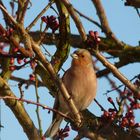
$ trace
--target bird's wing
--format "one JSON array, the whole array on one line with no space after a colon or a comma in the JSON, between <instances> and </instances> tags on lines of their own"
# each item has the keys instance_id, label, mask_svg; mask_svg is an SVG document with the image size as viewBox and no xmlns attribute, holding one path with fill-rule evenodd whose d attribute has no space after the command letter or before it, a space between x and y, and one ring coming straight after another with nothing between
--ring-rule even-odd
<instances>
[{"instance_id":1,"label":"bird's wing","mask_svg":"<svg viewBox=\"0 0 140 140\"><path fill-rule=\"evenodd\" d=\"M62 78L62 82L63 82L69 94L70 95L71 95L71 91L72 92L68 85L69 82L69 85L72 77L71 75L70 77L71 73L71 68L69 68L64 74Z\"/></svg>"},{"instance_id":2,"label":"bird's wing","mask_svg":"<svg viewBox=\"0 0 140 140\"><path fill-rule=\"evenodd\" d=\"M59 92L58 90L56 97L55 95L55 100L53 108L56 110L59 110L59 97L58 96ZM64 74L62 78L62 82L64 82L64 79L67 74L68 70L64 73ZM53 112L53 116L52 120L54 120L56 117L57 113Z\"/></svg>"}]
</instances>

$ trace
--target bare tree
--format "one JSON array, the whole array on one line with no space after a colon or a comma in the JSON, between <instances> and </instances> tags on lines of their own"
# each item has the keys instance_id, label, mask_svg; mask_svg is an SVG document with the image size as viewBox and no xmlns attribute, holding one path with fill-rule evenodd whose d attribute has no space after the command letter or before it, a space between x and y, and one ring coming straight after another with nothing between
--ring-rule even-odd
<instances>
[{"instance_id":1,"label":"bare tree","mask_svg":"<svg viewBox=\"0 0 140 140\"><path fill-rule=\"evenodd\" d=\"M33 6L31 0L17 0L19 1L12 0L10 1L11 13L9 13L5 4L5 1L0 0L0 7L5 24L0 24L0 97L11 110L14 114L27 136L31 140L39 140L44 139L40 119L39 109L40 107L60 114L69 122L71 123L73 129L79 133L74 139L77 140L86 137L90 139L94 139L101 140L105 139L112 140L132 140L136 140L140 139L140 134L139 130L140 124L135 122L134 110L140 109L140 75L136 75L133 79L129 80L117 69L132 63L140 62L140 46L132 46L124 43L118 39L111 29L108 22L103 5L102 5L101 0L91 0L92 3L96 10L100 22L95 21L73 7L69 0L50 0L46 5L44 9L38 9L41 11L27 27L24 26L26 13L28 13L28 9ZM105 77L109 82L113 89L113 90L107 92L118 92L117 104L111 97L108 97L108 102L113 106L106 111L96 99L95 101L102 111L102 115L99 117L96 116L88 110L79 113L74 103L58 75L58 73L67 59L68 57L70 48L85 48L98 59L95 63L96 72L98 78ZM68 103L71 111L75 119L72 119L68 116L56 110L42 104L39 99L38 88L46 87L54 98L59 89ZM98 36L98 32L90 30L87 35L83 26L84 24L79 18L84 18L98 27L105 35L105 37ZM35 126L33 121L26 111L24 102L29 104L36 105L37 109L36 112L38 120L39 128ZM34 85L36 90L35 93L37 100L35 101L28 100L24 98L23 85L26 85L27 90L30 85ZM33 72L28 79L21 78L16 76L16 71L23 70L26 66L30 67ZM20 97L17 97L15 93L13 93L8 83L10 80L18 82ZM140 1L138 0L133 1L127 0L125 3L126 6L132 6L138 10L140 7ZM71 34L70 25L70 16L75 24L79 34ZM68 136L69 129L66 127L59 132L59 139L63 139ZM118 58L120 60L116 63L110 63L108 59L100 53L104 52L114 58ZM116 78L122 82L122 85L118 87L115 82L107 74L112 73ZM55 45L56 49L55 53L53 55L48 53L48 49L51 45ZM32 27L35 26L38 21L40 21L40 29L37 31L31 31ZM56 15L46 15L46 11L51 8L55 11ZM105 69L101 69L96 67L98 61L102 63L105 67ZM51 55L51 61L48 60L45 54ZM48 29L51 29L52 33L48 33Z\"/></svg>"}]
</instances>

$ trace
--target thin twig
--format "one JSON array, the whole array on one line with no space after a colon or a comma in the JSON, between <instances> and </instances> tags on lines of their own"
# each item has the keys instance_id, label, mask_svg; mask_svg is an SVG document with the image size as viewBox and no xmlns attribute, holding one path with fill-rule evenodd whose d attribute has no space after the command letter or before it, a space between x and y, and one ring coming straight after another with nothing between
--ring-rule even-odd
<instances>
[{"instance_id":1,"label":"thin twig","mask_svg":"<svg viewBox=\"0 0 140 140\"><path fill-rule=\"evenodd\" d=\"M135 8L137 13L140 19L140 13L138 9L139 8Z\"/></svg>"},{"instance_id":2,"label":"thin twig","mask_svg":"<svg viewBox=\"0 0 140 140\"><path fill-rule=\"evenodd\" d=\"M0 3L0 8L6 15L13 24L13 26L14 24L16 28L19 29L20 32L22 37L24 38L24 41L23 41L25 45L25 47L28 49L25 49L22 47L19 48L19 44L15 39L12 35L9 39L9 40L21 50L19 51L23 51L22 52L25 56L29 56L32 57L33 56L33 52L32 49L30 36L28 34L25 30L24 27L19 25L16 21L8 12Z\"/></svg>"},{"instance_id":3,"label":"thin twig","mask_svg":"<svg viewBox=\"0 0 140 140\"><path fill-rule=\"evenodd\" d=\"M32 28L41 17L50 7L54 2L54 0L51 0L48 4L37 16L32 22L26 29L27 32Z\"/></svg>"},{"instance_id":4,"label":"thin twig","mask_svg":"<svg viewBox=\"0 0 140 140\"><path fill-rule=\"evenodd\" d=\"M25 5L24 3L24 7L22 13L21 20L20 18L22 25L24 23L24 19L28 6L28 5L30 2L30 0L26 0Z\"/></svg>"},{"instance_id":5,"label":"thin twig","mask_svg":"<svg viewBox=\"0 0 140 140\"><path fill-rule=\"evenodd\" d=\"M107 90L107 92L106 93L103 93L104 96L104 94L107 95L109 93L113 92L113 91L118 91L118 93L121 93L122 92L120 88L124 86L126 86L124 84L121 84L122 85L116 86L116 87L110 90ZM131 83L134 79L138 78L138 77L140 74L138 74L131 79L130 79ZM108 79L110 77L106 76L107 79L110 80ZM111 81L109 81L110 83ZM108 77L108 78L107 77ZM111 80L111 79L110 79Z\"/></svg>"},{"instance_id":6,"label":"thin twig","mask_svg":"<svg viewBox=\"0 0 140 140\"><path fill-rule=\"evenodd\" d=\"M0 8L9 18L12 22L13 24L17 26L17 22L16 21L8 12L0 3Z\"/></svg>"},{"instance_id":7,"label":"thin twig","mask_svg":"<svg viewBox=\"0 0 140 140\"><path fill-rule=\"evenodd\" d=\"M120 87L124 86L122 84L119 88L116 84L115 81L114 81L107 75L105 76L106 78L109 82L112 87L112 90L110 91L114 91L114 90L118 92L120 94L122 91L121 92ZM106 92L109 93L109 91Z\"/></svg>"},{"instance_id":8,"label":"thin twig","mask_svg":"<svg viewBox=\"0 0 140 140\"><path fill-rule=\"evenodd\" d=\"M80 34L83 41L83 42L87 40L87 36L84 28L81 22L79 17L73 7L71 3L67 0L62 0L63 3L66 7L69 12L69 13L73 19L75 23Z\"/></svg>"},{"instance_id":9,"label":"thin twig","mask_svg":"<svg viewBox=\"0 0 140 140\"><path fill-rule=\"evenodd\" d=\"M42 46L45 51L47 56L52 57L54 56L52 55L51 54L47 49L46 49L44 45L42 45ZM61 66L61 69L65 74L66 70L64 70Z\"/></svg>"},{"instance_id":10,"label":"thin twig","mask_svg":"<svg viewBox=\"0 0 140 140\"><path fill-rule=\"evenodd\" d=\"M46 110L52 111L56 113L57 113L63 117L67 119L72 120L70 117L57 110L51 108L45 105L38 103L35 102L30 100L18 98L14 96L0 96L0 99L12 99L24 102L28 104L30 104L38 106L43 108L44 109L48 109Z\"/></svg>"},{"instance_id":11,"label":"thin twig","mask_svg":"<svg viewBox=\"0 0 140 140\"><path fill-rule=\"evenodd\" d=\"M57 14L58 17L59 15L59 14L56 9L52 6L49 7Z\"/></svg>"},{"instance_id":12,"label":"thin twig","mask_svg":"<svg viewBox=\"0 0 140 140\"><path fill-rule=\"evenodd\" d=\"M99 107L100 107L101 111L106 111L102 105L95 99L94 100Z\"/></svg>"},{"instance_id":13,"label":"thin twig","mask_svg":"<svg viewBox=\"0 0 140 140\"><path fill-rule=\"evenodd\" d=\"M20 93L20 98L22 99L24 97L24 93L22 89L22 83L19 83L18 86Z\"/></svg>"},{"instance_id":14,"label":"thin twig","mask_svg":"<svg viewBox=\"0 0 140 140\"><path fill-rule=\"evenodd\" d=\"M85 15L76 9L74 8L75 11L82 17L86 19L91 22L97 26L101 29L103 30L102 26L97 22L95 21L91 18Z\"/></svg>"},{"instance_id":15,"label":"thin twig","mask_svg":"<svg viewBox=\"0 0 140 140\"><path fill-rule=\"evenodd\" d=\"M99 53L99 51L94 51L96 56L102 63L102 64L110 70L116 78L117 78L124 84L133 92L135 97L140 98L140 89L139 89L128 80L116 67L107 60L104 56Z\"/></svg>"},{"instance_id":16,"label":"thin twig","mask_svg":"<svg viewBox=\"0 0 140 140\"><path fill-rule=\"evenodd\" d=\"M48 26L46 26L44 30L41 34L41 36L38 42L37 42L40 46L45 37L46 33L47 29L48 31Z\"/></svg>"},{"instance_id":17,"label":"thin twig","mask_svg":"<svg viewBox=\"0 0 140 140\"><path fill-rule=\"evenodd\" d=\"M10 80L11 80L22 83L22 85L25 84L27 85L27 87L31 85L35 85L35 81L28 80L18 77L12 75L10 78ZM38 80L38 87L45 87L45 86L42 82Z\"/></svg>"},{"instance_id":18,"label":"thin twig","mask_svg":"<svg viewBox=\"0 0 140 140\"><path fill-rule=\"evenodd\" d=\"M16 70L18 70L22 68L28 64L32 62L31 61L35 60L33 59L30 60L19 66L15 66L16 68Z\"/></svg>"},{"instance_id":19,"label":"thin twig","mask_svg":"<svg viewBox=\"0 0 140 140\"><path fill-rule=\"evenodd\" d=\"M8 18L6 14L5 15L4 11L2 11L5 23L6 26L10 26L11 28L11 23ZM0 5L2 5L6 10L6 7L4 5L2 0L0 0ZM13 14L12 15L13 17Z\"/></svg>"},{"instance_id":20,"label":"thin twig","mask_svg":"<svg viewBox=\"0 0 140 140\"><path fill-rule=\"evenodd\" d=\"M119 98L116 99L118 106L119 107L117 112L117 116L119 116L123 115L124 109L124 104L126 103L126 99L121 97L121 101ZM125 85L123 92L125 92L126 88L126 87Z\"/></svg>"},{"instance_id":21,"label":"thin twig","mask_svg":"<svg viewBox=\"0 0 140 140\"><path fill-rule=\"evenodd\" d=\"M51 53L47 50L43 44L41 45L46 53L45 53L48 57L52 57Z\"/></svg>"},{"instance_id":22,"label":"thin twig","mask_svg":"<svg viewBox=\"0 0 140 140\"><path fill-rule=\"evenodd\" d=\"M6 52L2 52L0 49L0 59L1 57L4 58L21 58L22 59L26 57L21 54L10 54Z\"/></svg>"},{"instance_id":23,"label":"thin twig","mask_svg":"<svg viewBox=\"0 0 140 140\"><path fill-rule=\"evenodd\" d=\"M42 129L41 120L39 112L39 106L36 106L36 113L38 122L40 135L43 136ZM37 74L35 74L35 88L36 98L36 102L39 103L40 101L39 102L40 98L38 94L38 83Z\"/></svg>"},{"instance_id":24,"label":"thin twig","mask_svg":"<svg viewBox=\"0 0 140 140\"><path fill-rule=\"evenodd\" d=\"M10 2L11 10L11 14L14 18L15 9L15 5L14 1L12 1Z\"/></svg>"},{"instance_id":25,"label":"thin twig","mask_svg":"<svg viewBox=\"0 0 140 140\"><path fill-rule=\"evenodd\" d=\"M92 0L93 3L95 7L99 18L102 26L103 30L108 37L113 39L119 46L122 46L124 44L122 42L118 40L114 33L112 31L108 23L107 17L106 16L105 11L102 5L101 0Z\"/></svg>"}]
</instances>

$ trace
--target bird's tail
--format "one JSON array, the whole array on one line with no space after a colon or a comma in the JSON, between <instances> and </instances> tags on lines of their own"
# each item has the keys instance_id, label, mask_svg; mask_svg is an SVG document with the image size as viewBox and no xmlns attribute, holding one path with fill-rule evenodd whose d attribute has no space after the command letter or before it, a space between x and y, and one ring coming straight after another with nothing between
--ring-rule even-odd
<instances>
[{"instance_id":1,"label":"bird's tail","mask_svg":"<svg viewBox=\"0 0 140 140\"><path fill-rule=\"evenodd\" d=\"M50 126L45 133L44 136L47 137L53 138L57 133L59 129L61 123L63 119L63 117L59 117L59 119L55 118Z\"/></svg>"}]
</instances>

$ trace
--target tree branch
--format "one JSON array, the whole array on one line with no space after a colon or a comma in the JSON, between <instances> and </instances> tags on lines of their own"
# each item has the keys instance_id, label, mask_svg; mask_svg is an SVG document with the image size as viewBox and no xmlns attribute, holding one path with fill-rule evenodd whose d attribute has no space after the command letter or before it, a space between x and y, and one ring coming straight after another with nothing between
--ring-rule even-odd
<instances>
[{"instance_id":1,"label":"tree branch","mask_svg":"<svg viewBox=\"0 0 140 140\"><path fill-rule=\"evenodd\" d=\"M2 13L6 13L5 14L14 25L16 25L17 24L15 20L8 12L0 3L0 9L4 12Z\"/></svg>"},{"instance_id":2,"label":"tree branch","mask_svg":"<svg viewBox=\"0 0 140 140\"><path fill-rule=\"evenodd\" d=\"M70 4L68 0L62 0L63 3L66 7L69 13L73 19L81 36L83 42L85 42L87 39L86 33L80 20L78 16L71 3Z\"/></svg>"},{"instance_id":3,"label":"tree branch","mask_svg":"<svg viewBox=\"0 0 140 140\"><path fill-rule=\"evenodd\" d=\"M102 26L103 30L107 36L108 38L112 38L118 45L119 43L119 46L122 46L124 44L118 40L115 35L112 31L110 27L105 13L104 9L100 0L92 0L93 3L95 7L99 18Z\"/></svg>"},{"instance_id":4,"label":"tree branch","mask_svg":"<svg viewBox=\"0 0 140 140\"><path fill-rule=\"evenodd\" d=\"M133 46L125 44L123 46L119 46L111 39L100 37L101 38L101 42L99 44L99 50L104 52L104 51L111 55L120 59L120 61L114 64L117 68L119 68L128 64L136 62L140 62L140 46ZM72 33L69 37L69 42L72 47L77 48L83 48L82 41L79 35L73 34ZM55 38L53 37L51 33L46 33L45 38L45 40L43 40L43 43L47 45L54 45L58 44L59 38L59 34L55 34ZM39 35L42 34L38 31L34 32L30 32L30 34L33 38L33 39L37 41L39 40ZM98 72L98 77L101 77L111 72L110 71L109 69L108 69L103 70Z\"/></svg>"},{"instance_id":5,"label":"tree branch","mask_svg":"<svg viewBox=\"0 0 140 140\"><path fill-rule=\"evenodd\" d=\"M107 62L106 58L97 51L93 51L95 52L95 56L102 62L102 64L110 70L116 78L117 78L125 85L133 92L134 96L138 98L139 100L140 98L140 89L133 85L124 75L119 72L117 68L108 61Z\"/></svg>"},{"instance_id":6,"label":"tree branch","mask_svg":"<svg viewBox=\"0 0 140 140\"><path fill-rule=\"evenodd\" d=\"M85 15L76 9L74 9L80 16L86 19L97 26L98 27L103 30L102 26L97 22L95 21L91 18Z\"/></svg>"},{"instance_id":7,"label":"tree branch","mask_svg":"<svg viewBox=\"0 0 140 140\"><path fill-rule=\"evenodd\" d=\"M19 83L26 84L27 86L27 87L31 85L35 85L35 81L33 81L21 78L17 77L12 75L10 78L10 80L11 80L15 81ZM45 84L38 80L38 87L43 87L44 86L45 88Z\"/></svg>"},{"instance_id":8,"label":"tree branch","mask_svg":"<svg viewBox=\"0 0 140 140\"><path fill-rule=\"evenodd\" d=\"M70 47L69 41L70 29L70 21L69 14L65 6L64 5L61 1L62 0L56 0L56 5L59 12L59 33L60 31L58 43L56 45L57 49L55 53L52 58L51 63L53 65L54 69L56 72L57 73L60 69L63 64L67 58L69 53Z\"/></svg>"},{"instance_id":9,"label":"tree branch","mask_svg":"<svg viewBox=\"0 0 140 140\"><path fill-rule=\"evenodd\" d=\"M111 123L108 125L108 122L102 122L102 119L101 118L96 116L89 111L87 110L83 110L85 111L82 111L83 118L84 120L84 124L89 128L92 133L93 131L94 137L95 135L98 139L98 137L102 139L113 140L132 140L136 139L134 140L139 140L139 138L140 134L138 130L134 129L134 130L131 131L133 132L128 132L116 125L117 124Z\"/></svg>"},{"instance_id":10,"label":"tree branch","mask_svg":"<svg viewBox=\"0 0 140 140\"><path fill-rule=\"evenodd\" d=\"M18 98L14 96L5 95L7 96L0 96L0 99L4 99L4 100L8 99L12 101L13 100L19 101L19 102L23 103L24 102L28 104L37 105L35 106L42 107L44 109L46 109L53 112L57 113L63 117L69 120L70 120L72 119L68 116L59 111L49 107L45 105L41 104L40 103L25 99L21 98Z\"/></svg>"},{"instance_id":11,"label":"tree branch","mask_svg":"<svg viewBox=\"0 0 140 140\"><path fill-rule=\"evenodd\" d=\"M19 0L18 5L18 9L16 14L17 16L17 22L22 25L23 25L24 21L25 14L29 3L31 1L29 0Z\"/></svg>"},{"instance_id":12,"label":"tree branch","mask_svg":"<svg viewBox=\"0 0 140 140\"><path fill-rule=\"evenodd\" d=\"M37 129L29 116L25 110L25 109L23 105L20 101L17 101L9 99L4 99L4 100L6 104L11 110L12 111L19 122L24 130L24 131L28 137L29 139L30 140L41 140L41 138L39 134ZM0 77L0 94L2 97L9 96L11 98L16 98L15 96L10 89L7 83Z\"/></svg>"},{"instance_id":13,"label":"tree branch","mask_svg":"<svg viewBox=\"0 0 140 140\"><path fill-rule=\"evenodd\" d=\"M43 136L42 127L40 114L40 110L38 104L36 107L36 112L38 123L40 135ZM36 101L39 105L40 101L40 97L38 93L38 81L37 74L35 74L35 91L36 97Z\"/></svg>"},{"instance_id":14,"label":"tree branch","mask_svg":"<svg viewBox=\"0 0 140 140\"><path fill-rule=\"evenodd\" d=\"M54 0L51 0L47 6L42 10L30 24L26 29L27 32L32 28L41 17L48 9L49 7L50 9L50 7L54 2Z\"/></svg>"}]
</instances>

